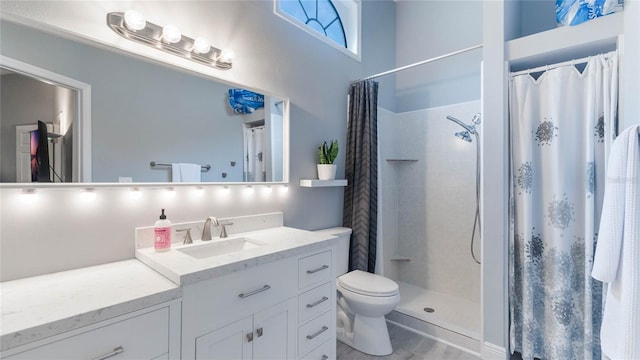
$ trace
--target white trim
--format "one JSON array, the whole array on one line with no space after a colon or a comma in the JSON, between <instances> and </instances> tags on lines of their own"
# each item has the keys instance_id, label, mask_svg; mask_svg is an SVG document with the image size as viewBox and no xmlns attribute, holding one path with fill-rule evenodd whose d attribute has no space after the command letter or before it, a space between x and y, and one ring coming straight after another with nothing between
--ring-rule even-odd
<instances>
[{"instance_id":1,"label":"white trim","mask_svg":"<svg viewBox=\"0 0 640 360\"><path fill-rule=\"evenodd\" d=\"M0 65L10 70L33 77L58 85L78 91L78 106L77 111L79 119L73 125L73 129L72 182L91 182L91 85L79 81L5 56L0 55Z\"/></svg>"},{"instance_id":2,"label":"white trim","mask_svg":"<svg viewBox=\"0 0 640 360\"><path fill-rule=\"evenodd\" d=\"M504 360L508 359L506 348L487 342L482 343L481 358L484 360Z\"/></svg>"},{"instance_id":3,"label":"white trim","mask_svg":"<svg viewBox=\"0 0 640 360\"><path fill-rule=\"evenodd\" d=\"M309 27L303 24L296 18L278 9L278 4L280 0L274 0L274 14L284 19L288 22L321 41L326 44L334 48L360 62L361 60L362 19L361 0L353 0L357 7L357 16L356 33L357 42L354 49L341 46L332 40ZM349 46L349 38L347 35L347 31L345 28L345 36L347 36L347 46ZM340 16L344 26L344 20L351 20ZM336 7L337 12L339 8L344 8L342 7Z\"/></svg>"}]
</instances>

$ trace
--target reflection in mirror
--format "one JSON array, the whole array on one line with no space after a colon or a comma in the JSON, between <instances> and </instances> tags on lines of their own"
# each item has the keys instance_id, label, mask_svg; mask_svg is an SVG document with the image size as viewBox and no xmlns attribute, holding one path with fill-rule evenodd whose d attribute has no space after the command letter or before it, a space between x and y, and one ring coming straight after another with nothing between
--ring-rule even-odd
<instances>
[{"instance_id":1,"label":"reflection in mirror","mask_svg":"<svg viewBox=\"0 0 640 360\"><path fill-rule=\"evenodd\" d=\"M71 182L73 177L72 172L72 130L73 120L77 114L77 96L76 91L35 79L0 67L0 83L3 89L0 93L1 105L0 110L2 146L0 150L2 154L2 160L0 164L0 182ZM39 128L38 124L45 126Z\"/></svg>"},{"instance_id":2,"label":"reflection in mirror","mask_svg":"<svg viewBox=\"0 0 640 360\"><path fill-rule=\"evenodd\" d=\"M243 86L215 81L208 77L140 60L131 56L59 37L4 21L0 22L2 32L1 55L91 85L91 137L87 140L90 145L90 160L82 164L88 164L91 182L134 182L286 182L288 170L287 138L288 130L288 100L261 91L255 92ZM2 182L30 182L30 167L20 170L27 155L18 155L17 128L24 125L33 126L41 119L53 132L63 135L50 143L51 182L83 181L82 176L73 177L76 161L70 160L75 150L70 139L74 125L82 126L82 114L73 113L77 97L71 90L33 79L33 75L4 72L1 78L2 116L0 120L2 143L2 158L0 178ZM47 109L44 113L33 113L38 108ZM68 104L64 111L60 106L65 100ZM5 105L7 110L13 113L5 117ZM21 83L14 86L6 86L12 82ZM54 53L45 49L58 48Z\"/></svg>"}]
</instances>

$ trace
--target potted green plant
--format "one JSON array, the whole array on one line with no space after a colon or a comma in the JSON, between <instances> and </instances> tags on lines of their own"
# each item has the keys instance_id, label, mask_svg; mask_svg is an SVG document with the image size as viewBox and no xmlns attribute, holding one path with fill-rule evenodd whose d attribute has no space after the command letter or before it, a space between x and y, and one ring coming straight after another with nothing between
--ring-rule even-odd
<instances>
[{"instance_id":1,"label":"potted green plant","mask_svg":"<svg viewBox=\"0 0 640 360\"><path fill-rule=\"evenodd\" d=\"M334 162L337 157L339 151L338 140L333 140L329 145L325 140L323 143L318 149L318 162L317 166L318 172L318 180L331 180L335 179L336 171L336 166Z\"/></svg>"}]
</instances>

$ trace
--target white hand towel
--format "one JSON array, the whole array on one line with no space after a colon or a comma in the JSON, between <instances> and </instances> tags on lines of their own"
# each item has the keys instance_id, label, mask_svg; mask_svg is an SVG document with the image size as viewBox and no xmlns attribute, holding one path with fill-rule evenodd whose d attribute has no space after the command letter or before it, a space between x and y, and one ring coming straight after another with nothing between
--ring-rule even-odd
<instances>
[{"instance_id":1,"label":"white hand towel","mask_svg":"<svg viewBox=\"0 0 640 360\"><path fill-rule=\"evenodd\" d=\"M197 164L185 163L172 163L172 182L201 182L201 165Z\"/></svg>"},{"instance_id":2,"label":"white hand towel","mask_svg":"<svg viewBox=\"0 0 640 360\"><path fill-rule=\"evenodd\" d=\"M611 359L640 359L640 125L635 125L623 131L613 143L609 157L602 213L592 274L595 279L608 283L605 306L601 330L601 351Z\"/></svg>"}]
</instances>

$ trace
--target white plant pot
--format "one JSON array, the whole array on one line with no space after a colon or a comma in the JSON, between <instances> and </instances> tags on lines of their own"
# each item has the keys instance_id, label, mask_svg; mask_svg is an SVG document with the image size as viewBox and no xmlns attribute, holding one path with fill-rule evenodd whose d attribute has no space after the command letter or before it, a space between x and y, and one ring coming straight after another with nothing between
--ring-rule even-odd
<instances>
[{"instance_id":1,"label":"white plant pot","mask_svg":"<svg viewBox=\"0 0 640 360\"><path fill-rule=\"evenodd\" d=\"M317 164L318 178L320 180L334 180L336 175L336 168L337 168L335 164Z\"/></svg>"}]
</instances>

